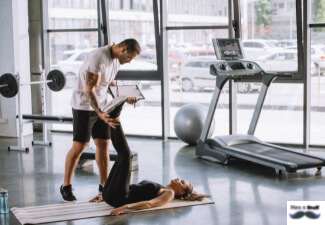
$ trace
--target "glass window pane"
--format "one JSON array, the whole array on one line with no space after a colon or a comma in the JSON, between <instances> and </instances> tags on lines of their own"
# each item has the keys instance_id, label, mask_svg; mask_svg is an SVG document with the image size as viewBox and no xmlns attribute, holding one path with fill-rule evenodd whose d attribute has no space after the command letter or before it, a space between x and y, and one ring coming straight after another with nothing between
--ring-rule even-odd
<instances>
[{"instance_id":1,"label":"glass window pane","mask_svg":"<svg viewBox=\"0 0 325 225\"><path fill-rule=\"evenodd\" d=\"M137 135L160 136L162 135L162 131L161 100L161 81L124 81L118 80L118 85L132 85L137 84L146 99L140 100L135 106L127 104L123 105L123 110L120 117L123 128L125 133L131 135ZM69 88L66 88L59 92L51 92L51 97L53 113L55 115L63 115L72 116L72 113L70 103L71 98L73 89ZM72 124L62 124L58 123L52 125L52 129L59 130L63 130L72 131ZM111 97L109 94L108 96L109 100Z\"/></svg>"},{"instance_id":2,"label":"glass window pane","mask_svg":"<svg viewBox=\"0 0 325 225\"><path fill-rule=\"evenodd\" d=\"M280 3L276 0L269 0L267 1L242 1L241 16L242 14L242 38L245 56L247 60L256 61L265 71L298 71L297 46L296 13L295 4L295 0L290 0L285 3ZM282 57L275 57L279 53L283 53Z\"/></svg>"},{"instance_id":3,"label":"glass window pane","mask_svg":"<svg viewBox=\"0 0 325 225\"><path fill-rule=\"evenodd\" d=\"M143 80L139 81L123 81L118 80L118 85L131 85L135 84L139 87L145 98L136 103L135 108L133 105L125 104L122 112L120 118L123 125L124 132L130 135L139 135L158 136L162 136L161 96L161 81L147 81Z\"/></svg>"},{"instance_id":4,"label":"glass window pane","mask_svg":"<svg viewBox=\"0 0 325 225\"><path fill-rule=\"evenodd\" d=\"M207 25L228 25L228 1L222 0L203 0L199 1L181 0L168 0L167 3L168 7L167 12L168 10L168 18L167 22L168 26L185 26L202 25L200 26Z\"/></svg>"},{"instance_id":5,"label":"glass window pane","mask_svg":"<svg viewBox=\"0 0 325 225\"><path fill-rule=\"evenodd\" d=\"M66 68L63 67L73 67L80 66L82 62L83 58L87 53L93 49L98 47L98 32L70 32L65 33L61 32L50 32L49 35L50 42L50 46L51 66L57 66L65 72Z\"/></svg>"},{"instance_id":6,"label":"glass window pane","mask_svg":"<svg viewBox=\"0 0 325 225\"><path fill-rule=\"evenodd\" d=\"M324 23L325 21L325 1L321 0L311 0L311 21L314 22L320 22Z\"/></svg>"},{"instance_id":7,"label":"glass window pane","mask_svg":"<svg viewBox=\"0 0 325 225\"><path fill-rule=\"evenodd\" d=\"M51 114L56 115L72 115L71 109L70 102L72 96L72 92L77 80L76 76L78 75L79 70L84 58L88 53L90 51L98 47L98 32L72 32L68 33L56 32L49 33L50 45L50 69L58 69L65 73L67 78L67 82L65 88L59 92L50 92L51 96L52 110ZM72 125L68 124L53 124L51 128L56 129L72 130Z\"/></svg>"},{"instance_id":8,"label":"glass window pane","mask_svg":"<svg viewBox=\"0 0 325 225\"><path fill-rule=\"evenodd\" d=\"M303 101L303 86L302 84L272 83L268 91L255 133L255 136L263 141L272 142L298 144L302 144L303 136L303 113L302 109ZM253 111L256 104L259 92L261 87L261 83L248 83L256 86L256 90L246 93L242 93L238 92L237 98L238 108L237 118L238 126L238 133L247 133L253 115Z\"/></svg>"},{"instance_id":9,"label":"glass window pane","mask_svg":"<svg viewBox=\"0 0 325 225\"><path fill-rule=\"evenodd\" d=\"M49 0L48 4L49 8L48 15L49 13L49 29L65 29L98 28L98 23L97 0L67 0L63 1Z\"/></svg>"},{"instance_id":10,"label":"glass window pane","mask_svg":"<svg viewBox=\"0 0 325 225\"><path fill-rule=\"evenodd\" d=\"M174 126L174 118L179 109L183 106L190 103L198 103L204 105L209 108L216 82L216 77L210 74L210 65L216 61L216 55L215 55L212 43L212 39L216 37L227 37L228 33L227 30L174 30L172 31L168 31L169 53L168 62L169 66L168 70L170 81L170 135L175 137ZM228 86L227 84L222 93L215 117L216 122L215 133L224 134L229 133Z\"/></svg>"},{"instance_id":11,"label":"glass window pane","mask_svg":"<svg viewBox=\"0 0 325 225\"><path fill-rule=\"evenodd\" d=\"M111 43L118 43L126 39L131 38L135 38L139 43L141 47L141 54L133 60L132 60L130 64L120 66L122 70L157 70L157 65L156 52L155 39L154 20L153 13L152 0L139 1L135 1L131 4L132 1L119 1L109 0L109 26L110 32L109 32ZM121 2L124 4L118 4Z\"/></svg>"},{"instance_id":12,"label":"glass window pane","mask_svg":"<svg viewBox=\"0 0 325 225\"><path fill-rule=\"evenodd\" d=\"M310 140L311 144L318 145L325 145L325 123L324 119L325 103L325 57L325 53L323 50L325 43L324 39L325 33L325 28L313 28L311 35L311 79L311 117L310 121L311 125L311 136ZM315 50L313 55L312 50Z\"/></svg>"}]
</instances>

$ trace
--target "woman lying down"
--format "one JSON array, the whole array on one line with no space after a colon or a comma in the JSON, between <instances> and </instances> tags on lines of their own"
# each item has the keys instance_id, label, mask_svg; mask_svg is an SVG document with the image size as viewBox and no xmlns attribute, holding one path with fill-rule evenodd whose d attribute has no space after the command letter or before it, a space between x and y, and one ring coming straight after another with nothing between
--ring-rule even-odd
<instances>
[{"instance_id":1,"label":"woman lying down","mask_svg":"<svg viewBox=\"0 0 325 225\"><path fill-rule=\"evenodd\" d=\"M131 156L131 152L128 145L123 131L121 125L120 125L113 129L112 132L111 140L118 154L117 159L114 164L102 192L102 195L98 195L89 201L92 202L97 202L104 201L110 205L116 207L116 208L109 213L112 215L118 215L129 209L139 210L140 209L146 209L161 206L166 204L175 198L179 199L192 201L197 200L202 200L207 196L193 192L193 186L187 181L178 179L180 178L171 180L169 184L165 186L149 181L143 181L137 184L129 184L131 173L131 165L132 161Z\"/></svg>"}]
</instances>

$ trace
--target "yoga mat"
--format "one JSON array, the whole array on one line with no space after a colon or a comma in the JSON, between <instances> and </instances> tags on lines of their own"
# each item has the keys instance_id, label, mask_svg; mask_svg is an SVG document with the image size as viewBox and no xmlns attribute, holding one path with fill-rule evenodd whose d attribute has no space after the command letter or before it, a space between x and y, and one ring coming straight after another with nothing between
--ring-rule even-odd
<instances>
[{"instance_id":1,"label":"yoga mat","mask_svg":"<svg viewBox=\"0 0 325 225\"><path fill-rule=\"evenodd\" d=\"M37 224L54 222L72 220L88 218L96 217L105 216L109 215L110 211L115 208L109 205L104 202L99 203L81 202L74 203L64 203L58 204L18 208L14 207L10 209L21 224ZM173 200L164 206L156 207L148 209L140 210L126 211L130 213L171 208L183 207L214 203L211 199L206 198L202 201L189 201Z\"/></svg>"}]
</instances>

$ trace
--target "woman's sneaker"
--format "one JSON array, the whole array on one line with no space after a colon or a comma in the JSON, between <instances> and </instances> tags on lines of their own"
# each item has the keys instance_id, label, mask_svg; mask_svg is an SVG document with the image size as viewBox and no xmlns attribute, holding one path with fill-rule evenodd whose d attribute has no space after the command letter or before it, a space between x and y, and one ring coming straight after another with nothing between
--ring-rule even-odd
<instances>
[{"instance_id":1,"label":"woman's sneaker","mask_svg":"<svg viewBox=\"0 0 325 225\"><path fill-rule=\"evenodd\" d=\"M77 200L72 191L73 191L71 184L63 187L62 186L61 184L60 191L62 196L65 201L70 202L75 201Z\"/></svg>"}]
</instances>

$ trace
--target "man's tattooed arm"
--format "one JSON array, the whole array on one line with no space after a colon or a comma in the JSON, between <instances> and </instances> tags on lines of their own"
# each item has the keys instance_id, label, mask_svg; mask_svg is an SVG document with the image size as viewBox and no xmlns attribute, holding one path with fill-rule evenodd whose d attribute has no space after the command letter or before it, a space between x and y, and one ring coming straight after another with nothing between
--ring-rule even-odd
<instances>
[{"instance_id":1,"label":"man's tattooed arm","mask_svg":"<svg viewBox=\"0 0 325 225\"><path fill-rule=\"evenodd\" d=\"M96 113L102 112L99 106L97 98L94 92L94 91L98 84L98 82L100 78L99 76L91 73L92 72L86 71L85 72L85 82L86 86L85 89L86 97L88 101Z\"/></svg>"}]
</instances>

